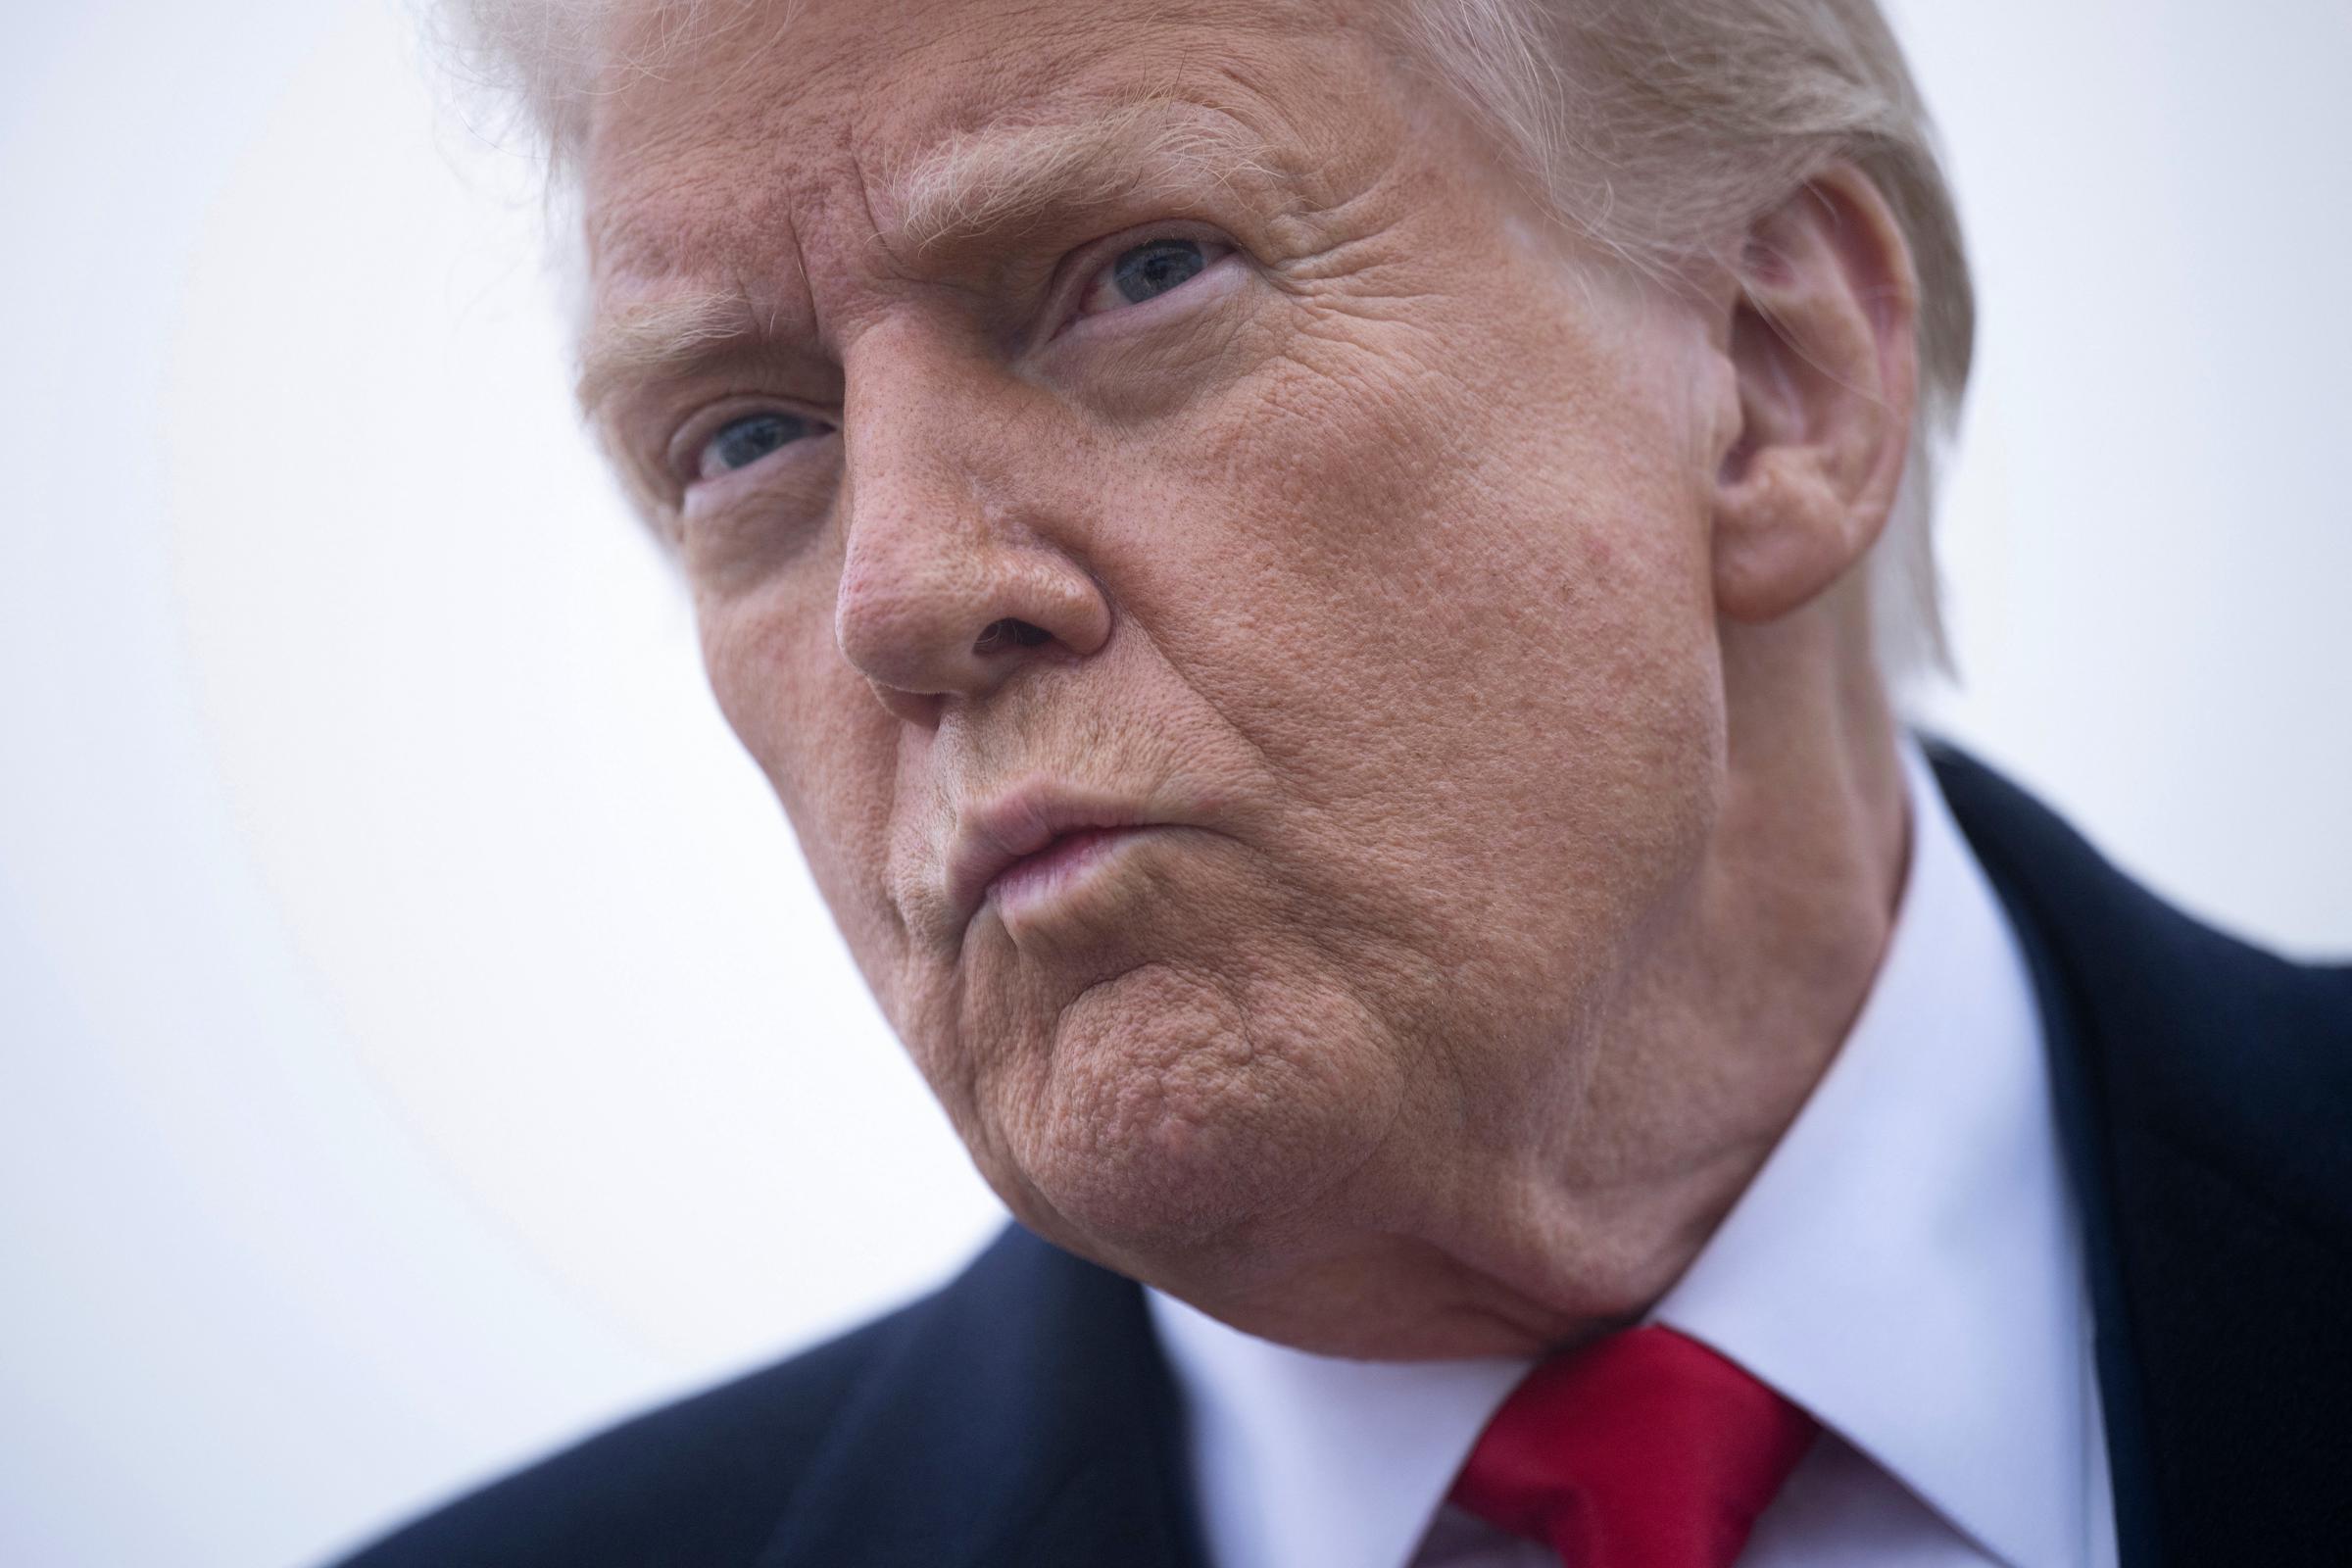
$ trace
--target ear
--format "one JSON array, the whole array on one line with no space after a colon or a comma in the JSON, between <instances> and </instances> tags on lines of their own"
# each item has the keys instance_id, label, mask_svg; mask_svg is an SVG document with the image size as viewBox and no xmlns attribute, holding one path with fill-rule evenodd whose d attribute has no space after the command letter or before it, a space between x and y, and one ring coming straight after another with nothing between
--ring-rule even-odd
<instances>
[{"instance_id":1,"label":"ear","mask_svg":"<svg viewBox=\"0 0 2352 1568\"><path fill-rule=\"evenodd\" d=\"M1718 610L1730 618L1753 623L1774 620L1812 601L1855 565L1878 538L1891 510L1908 453L1917 389L1917 281L1908 245L1883 194L1861 171L1842 163L1830 169L1749 228L1735 266L1726 347L1738 387L1739 428L1721 458L1714 493L1713 574Z\"/></svg>"}]
</instances>

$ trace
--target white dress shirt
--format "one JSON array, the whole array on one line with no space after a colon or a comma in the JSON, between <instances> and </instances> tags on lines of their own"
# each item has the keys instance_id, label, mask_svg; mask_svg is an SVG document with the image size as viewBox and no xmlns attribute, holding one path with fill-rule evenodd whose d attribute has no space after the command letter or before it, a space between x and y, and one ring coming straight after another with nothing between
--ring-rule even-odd
<instances>
[{"instance_id":1,"label":"white dress shirt","mask_svg":"<svg viewBox=\"0 0 2352 1568\"><path fill-rule=\"evenodd\" d=\"M2112 1568L2116 1556L2082 1250L2051 1102L2038 1016L2018 942L1916 747L1904 744L1912 827L1910 869L1888 948L1854 1030L1748 1190L1651 1317L1711 1345L1819 1418L1825 1431L1754 1530L1740 1568ZM1212 1568L1557 1568L1547 1549L1501 1535L1443 1499L1486 1422L1529 1367L1526 1361L1374 1363L1315 1356L1247 1336L1154 1291L1150 1309L1184 1402L1195 1486Z\"/></svg>"}]
</instances>

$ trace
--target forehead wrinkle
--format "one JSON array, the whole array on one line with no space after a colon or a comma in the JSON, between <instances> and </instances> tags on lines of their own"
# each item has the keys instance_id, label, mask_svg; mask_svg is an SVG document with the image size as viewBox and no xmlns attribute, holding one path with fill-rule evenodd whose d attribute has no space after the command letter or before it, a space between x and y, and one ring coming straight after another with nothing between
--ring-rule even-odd
<instances>
[{"instance_id":1,"label":"forehead wrinkle","mask_svg":"<svg viewBox=\"0 0 2352 1568\"><path fill-rule=\"evenodd\" d=\"M1100 205L1139 194L1147 195L1202 182L1226 186L1243 176L1270 176L1264 142L1231 119L1174 99L1152 96L1092 118L956 131L905 167L891 183L890 218L882 229L888 247L918 255L959 239L1018 227L1058 206Z\"/></svg>"},{"instance_id":2,"label":"forehead wrinkle","mask_svg":"<svg viewBox=\"0 0 2352 1568\"><path fill-rule=\"evenodd\" d=\"M1290 118L1265 83L1219 48L1157 60L1152 86L1130 80L1116 95L1097 89L1075 104L1033 100L894 155L890 125L909 100L893 92L867 100L872 114L834 124L822 150L800 147L801 178L770 179L755 192L724 189L694 162L710 152L775 143L776 127L762 117L720 116L708 81L689 82L674 52L637 77L637 87L691 89L695 111L657 118L632 140L612 143L604 167L658 171L586 205L590 271L677 283L748 271L811 280L817 260L805 251L802 218L829 179L851 228L822 260L828 276L858 254L861 272L879 259L909 274L929 270L930 250L1029 225L1054 210L1240 184L1284 187L1282 219L1326 209L1324 157L1292 143ZM589 414L630 384L670 371L692 372L724 353L730 341L759 336L760 312L748 296L708 288L667 299L607 301L612 317L589 322L576 355L575 397ZM773 62L753 48L723 67L724 83L743 83ZM777 24L807 21L805 0L785 0L770 16ZM1299 18L1272 0L1252 20L1259 24Z\"/></svg>"}]
</instances>

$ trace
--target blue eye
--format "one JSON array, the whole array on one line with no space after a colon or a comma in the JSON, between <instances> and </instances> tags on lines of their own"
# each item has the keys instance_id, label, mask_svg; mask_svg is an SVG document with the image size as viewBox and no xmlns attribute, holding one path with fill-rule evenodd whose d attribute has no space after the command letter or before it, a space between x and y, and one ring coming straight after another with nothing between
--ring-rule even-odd
<instances>
[{"instance_id":1,"label":"blue eye","mask_svg":"<svg viewBox=\"0 0 2352 1568\"><path fill-rule=\"evenodd\" d=\"M789 444L820 432L824 427L813 420L785 413L765 412L739 417L721 426L705 442L696 460L697 477L708 481L744 468Z\"/></svg>"},{"instance_id":2,"label":"blue eye","mask_svg":"<svg viewBox=\"0 0 2352 1568\"><path fill-rule=\"evenodd\" d=\"M1172 238L1152 241L1124 252L1111 266L1111 279L1119 295L1129 304L1140 304L1170 291L1197 276L1209 263L1204 245L1190 239Z\"/></svg>"},{"instance_id":3,"label":"blue eye","mask_svg":"<svg viewBox=\"0 0 2352 1568\"><path fill-rule=\"evenodd\" d=\"M1079 307L1081 314L1099 315L1142 305L1177 290L1235 253L1231 245L1209 240L1165 235L1128 248L1096 271L1085 292Z\"/></svg>"}]
</instances>

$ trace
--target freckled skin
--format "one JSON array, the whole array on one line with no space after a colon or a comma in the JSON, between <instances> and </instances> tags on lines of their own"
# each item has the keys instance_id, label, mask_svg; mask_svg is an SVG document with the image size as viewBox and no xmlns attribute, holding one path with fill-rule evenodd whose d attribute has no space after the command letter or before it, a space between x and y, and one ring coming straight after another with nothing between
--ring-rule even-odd
<instances>
[{"instance_id":1,"label":"freckled skin","mask_svg":"<svg viewBox=\"0 0 2352 1568\"><path fill-rule=\"evenodd\" d=\"M1736 288L1670 293L1624 277L1548 227L1475 137L1362 24L1315 7L807 2L784 26L742 24L601 98L584 170L595 294L605 308L676 286L742 287L773 319L781 348L758 368L630 405L608 429L617 451L658 447L696 398L781 398L838 431L695 498L655 499L693 586L710 681L729 721L773 784L865 976L996 1191L1040 1232L1274 1339L1363 1355L1493 1354L1571 1340L1641 1309L1684 1267L1817 1077L1868 983L1900 871L1900 791L1850 566L1884 518L1880 454L1848 402L1751 399L1733 330ZM1149 96L1261 137L1264 168L1217 186L1143 191L1125 209L929 256L891 246L891 173L950 134ZM1178 820L1033 917L955 919L944 891L949 833L977 804L1033 781L1063 781ZM1102 234L1166 221L1233 247L1232 259L1150 306L1040 337L1054 268ZM1793 605L1742 620L1719 602L1728 546L1762 532L1738 568ZM981 629L1010 615L1053 634L1043 645L974 657ZM1834 582L1788 577L1825 554L1774 545L1788 529L1842 541ZM1803 476L1770 465L1777 435Z\"/></svg>"}]
</instances>

